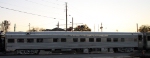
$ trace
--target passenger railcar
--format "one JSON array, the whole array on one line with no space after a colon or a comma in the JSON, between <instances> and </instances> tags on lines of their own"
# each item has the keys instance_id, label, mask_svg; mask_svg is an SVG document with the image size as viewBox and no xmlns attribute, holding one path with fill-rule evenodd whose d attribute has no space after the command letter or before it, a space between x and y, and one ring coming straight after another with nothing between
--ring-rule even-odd
<instances>
[{"instance_id":1,"label":"passenger railcar","mask_svg":"<svg viewBox=\"0 0 150 58\"><path fill-rule=\"evenodd\" d=\"M69 52L67 51L74 53L91 53L96 52L94 53L111 52L132 52L139 49L143 49L143 44L144 46L143 39L143 34L141 33L123 32L65 32L59 31L61 32L7 32L5 35L5 50L8 52L15 52L17 54L41 54L39 53L43 51L45 52L52 53L56 53ZM149 43L144 47L150 48L149 45L150 45ZM148 36L147 38L149 38Z\"/></svg>"},{"instance_id":2,"label":"passenger railcar","mask_svg":"<svg viewBox=\"0 0 150 58\"><path fill-rule=\"evenodd\" d=\"M0 51L3 52L12 52L16 54L39 54L43 52L52 53L73 52L71 53L90 53L97 52L95 53L110 52L132 52L136 50L149 50L150 48L150 33L144 33L120 32L66 32L60 31L62 32L7 32L5 35L1 34L0 41Z\"/></svg>"}]
</instances>

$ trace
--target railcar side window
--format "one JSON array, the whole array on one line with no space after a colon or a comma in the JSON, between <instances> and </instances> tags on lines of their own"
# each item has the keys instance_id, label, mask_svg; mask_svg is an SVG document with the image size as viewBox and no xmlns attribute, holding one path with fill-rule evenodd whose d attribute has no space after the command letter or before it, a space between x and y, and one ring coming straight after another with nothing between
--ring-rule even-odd
<instances>
[{"instance_id":1,"label":"railcar side window","mask_svg":"<svg viewBox=\"0 0 150 58\"><path fill-rule=\"evenodd\" d=\"M73 42L78 42L78 38L73 38Z\"/></svg>"},{"instance_id":2,"label":"railcar side window","mask_svg":"<svg viewBox=\"0 0 150 58\"><path fill-rule=\"evenodd\" d=\"M111 38L107 38L107 42L111 42Z\"/></svg>"},{"instance_id":3,"label":"railcar side window","mask_svg":"<svg viewBox=\"0 0 150 58\"><path fill-rule=\"evenodd\" d=\"M80 38L80 42L85 42L85 38Z\"/></svg>"},{"instance_id":4,"label":"railcar side window","mask_svg":"<svg viewBox=\"0 0 150 58\"><path fill-rule=\"evenodd\" d=\"M89 42L94 42L94 38L89 38Z\"/></svg>"},{"instance_id":5,"label":"railcar side window","mask_svg":"<svg viewBox=\"0 0 150 58\"><path fill-rule=\"evenodd\" d=\"M28 38L27 41L27 43L33 43L34 41L34 39L30 38Z\"/></svg>"},{"instance_id":6,"label":"railcar side window","mask_svg":"<svg viewBox=\"0 0 150 58\"><path fill-rule=\"evenodd\" d=\"M39 38L35 41L37 42L39 42L37 43L43 42L43 38Z\"/></svg>"},{"instance_id":7,"label":"railcar side window","mask_svg":"<svg viewBox=\"0 0 150 58\"><path fill-rule=\"evenodd\" d=\"M147 40L150 41L150 36L149 37L148 35Z\"/></svg>"},{"instance_id":8,"label":"railcar side window","mask_svg":"<svg viewBox=\"0 0 150 58\"><path fill-rule=\"evenodd\" d=\"M101 38L96 38L96 42L101 42Z\"/></svg>"},{"instance_id":9,"label":"railcar side window","mask_svg":"<svg viewBox=\"0 0 150 58\"><path fill-rule=\"evenodd\" d=\"M17 42L20 43L24 43L24 39L23 38L21 39L17 39Z\"/></svg>"},{"instance_id":10,"label":"railcar side window","mask_svg":"<svg viewBox=\"0 0 150 58\"><path fill-rule=\"evenodd\" d=\"M113 38L113 42L118 42L118 38Z\"/></svg>"},{"instance_id":11,"label":"railcar side window","mask_svg":"<svg viewBox=\"0 0 150 58\"><path fill-rule=\"evenodd\" d=\"M8 43L14 43L14 39L8 39Z\"/></svg>"},{"instance_id":12,"label":"railcar side window","mask_svg":"<svg viewBox=\"0 0 150 58\"><path fill-rule=\"evenodd\" d=\"M58 38L53 38L53 42L58 42Z\"/></svg>"},{"instance_id":13,"label":"railcar side window","mask_svg":"<svg viewBox=\"0 0 150 58\"><path fill-rule=\"evenodd\" d=\"M66 42L66 38L61 38L61 42Z\"/></svg>"},{"instance_id":14,"label":"railcar side window","mask_svg":"<svg viewBox=\"0 0 150 58\"><path fill-rule=\"evenodd\" d=\"M124 42L126 40L123 38L121 38L121 42Z\"/></svg>"}]
</instances>

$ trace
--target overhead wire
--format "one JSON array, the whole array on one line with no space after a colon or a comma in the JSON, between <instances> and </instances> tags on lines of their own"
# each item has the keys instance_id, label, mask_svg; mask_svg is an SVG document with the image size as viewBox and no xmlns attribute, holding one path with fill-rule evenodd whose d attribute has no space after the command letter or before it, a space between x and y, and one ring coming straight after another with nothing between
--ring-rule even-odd
<instances>
[{"instance_id":1,"label":"overhead wire","mask_svg":"<svg viewBox=\"0 0 150 58\"><path fill-rule=\"evenodd\" d=\"M39 3L33 1L25 0L25 1L33 3L39 5L47 7L50 7L52 6L50 6ZM60 8L52 7L52 8L58 9L62 9ZM54 2L53 4L55 4ZM43 1L44 1L45 0L43 0ZM65 9L64 8L64 10L65 10ZM59 13L59 15L60 15L60 14Z\"/></svg>"},{"instance_id":2,"label":"overhead wire","mask_svg":"<svg viewBox=\"0 0 150 58\"><path fill-rule=\"evenodd\" d=\"M0 8L2 8L10 10L19 12L29 14L38 16L43 17L56 19L57 18L47 16L36 14L30 13L23 11L12 9L5 7L0 6ZM61 20L65 20L63 19L58 19Z\"/></svg>"},{"instance_id":3,"label":"overhead wire","mask_svg":"<svg viewBox=\"0 0 150 58\"><path fill-rule=\"evenodd\" d=\"M0 7L1 8L14 11L24 13L32 15L34 15L42 17L51 18L56 19L63 20L65 19L61 19L53 17L46 16L38 14L31 13L24 11L22 11L14 9L1 6ZM15 6L17 5L10 4L8 5L11 5ZM8 4L7 2L6 4ZM37 2L37 4L38 4L38 3ZM41 5L42 5L42 4L41 3ZM44 6L44 5L43 4L43 6ZM17 7L18 7L19 6L17 6ZM68 19L68 21L69 21L69 20Z\"/></svg>"},{"instance_id":4,"label":"overhead wire","mask_svg":"<svg viewBox=\"0 0 150 58\"><path fill-rule=\"evenodd\" d=\"M50 3L52 3L57 5L60 5L61 4L53 3L53 2L50 2ZM41 0L45 2L49 2L49 1ZM72 22L72 21L68 20L68 22ZM65 2L61 1L62 3L65 3ZM67 16L71 16L69 14ZM58 1L58 0L55 0ZM65 9L64 10L65 10ZM66 12L66 11L65 11Z\"/></svg>"},{"instance_id":5,"label":"overhead wire","mask_svg":"<svg viewBox=\"0 0 150 58\"><path fill-rule=\"evenodd\" d=\"M0 2L0 3L6 4L11 6L15 6L15 7L22 7L22 6L19 6L19 5L14 5L15 4L5 3L5 2ZM55 13L55 12L48 12L48 13L55 13L55 14L60 14L60 13ZM45 12L45 11L39 9L41 12ZM29 9L29 8L26 7L23 7L23 8ZM31 8L30 9L31 9Z\"/></svg>"},{"instance_id":6,"label":"overhead wire","mask_svg":"<svg viewBox=\"0 0 150 58\"><path fill-rule=\"evenodd\" d=\"M49 2L57 5L61 5L56 3L51 2ZM41 1L48 2L50 1L41 0ZM66 2L63 1L58 1L64 3ZM66 16L70 16L72 14L69 14ZM59 0L55 0L57 1ZM65 12L66 12L66 11L65 10ZM69 21L69 20L68 19L68 21Z\"/></svg>"},{"instance_id":7,"label":"overhead wire","mask_svg":"<svg viewBox=\"0 0 150 58\"><path fill-rule=\"evenodd\" d=\"M19 12L29 14L38 16L43 17L56 19L58 18L46 16L37 14L27 12L18 10L12 9L6 7L0 6L0 8L2 8L10 10ZM48 5L45 5L31 1L27 0L24 1L28 1L32 3L38 4L42 6L46 6ZM58 19L61 20L65 20L63 19ZM7 4L9 3L4 3ZM11 5L13 4L8 4ZM12 5L15 6L17 5ZM56 8L56 7L52 7L55 8ZM46 0L42 0L44 1ZM53 4L55 4L54 2ZM57 5L59 5L58 3ZM70 21L69 19L68 21ZM49 7L50 6L48 6L48 7ZM59 8L57 8L57 9L58 9Z\"/></svg>"}]
</instances>

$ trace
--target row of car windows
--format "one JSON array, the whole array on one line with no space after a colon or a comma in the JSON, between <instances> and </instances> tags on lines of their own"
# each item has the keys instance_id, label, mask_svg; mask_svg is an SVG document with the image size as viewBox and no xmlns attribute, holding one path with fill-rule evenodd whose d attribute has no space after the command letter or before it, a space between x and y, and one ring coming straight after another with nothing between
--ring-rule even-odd
<instances>
[{"instance_id":1,"label":"row of car windows","mask_svg":"<svg viewBox=\"0 0 150 58\"><path fill-rule=\"evenodd\" d=\"M28 38L26 42L29 43L35 42L34 41L34 39L32 38ZM25 39L17 39L17 43L24 43L25 41ZM16 41L13 39L8 39L7 42L10 43L14 43ZM36 42L40 42L38 43L43 42L43 39L42 38L38 38L37 40L36 38Z\"/></svg>"},{"instance_id":2,"label":"row of car windows","mask_svg":"<svg viewBox=\"0 0 150 58\"><path fill-rule=\"evenodd\" d=\"M53 40L51 41L55 42L67 42L67 39L65 38L61 38L60 41L59 40L59 38L53 38ZM86 38L82 38L78 39L79 38L73 38L72 41L75 42L79 42L80 39L80 42L86 42ZM92 38L87 39L90 41L88 42L101 42L101 38L94 38L96 39ZM119 41L118 38L113 38L113 41L111 38L107 38L106 41L109 42L118 42ZM34 39L32 38L27 38L26 42L29 43L33 43L34 41ZM38 38L36 39L35 39L37 43L39 43L43 42L44 39L42 38ZM25 41L25 39L17 39L17 43L24 43ZM8 43L14 43L16 41L13 39L8 39ZM120 42L124 42L125 40L126 39L122 38L121 37ZM136 39L133 40L136 41Z\"/></svg>"}]
</instances>

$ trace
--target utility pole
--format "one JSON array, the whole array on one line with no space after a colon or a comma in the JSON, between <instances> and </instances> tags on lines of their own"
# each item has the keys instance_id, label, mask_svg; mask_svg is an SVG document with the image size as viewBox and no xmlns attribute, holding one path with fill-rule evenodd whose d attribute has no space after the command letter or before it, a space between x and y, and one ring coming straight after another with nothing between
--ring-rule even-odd
<instances>
[{"instance_id":1,"label":"utility pole","mask_svg":"<svg viewBox=\"0 0 150 58\"><path fill-rule=\"evenodd\" d=\"M115 31L118 32L118 29Z\"/></svg>"},{"instance_id":2,"label":"utility pole","mask_svg":"<svg viewBox=\"0 0 150 58\"><path fill-rule=\"evenodd\" d=\"M29 24L29 32L30 30L30 22Z\"/></svg>"},{"instance_id":3,"label":"utility pole","mask_svg":"<svg viewBox=\"0 0 150 58\"><path fill-rule=\"evenodd\" d=\"M137 24L137 33L138 31L138 22Z\"/></svg>"},{"instance_id":4,"label":"utility pole","mask_svg":"<svg viewBox=\"0 0 150 58\"><path fill-rule=\"evenodd\" d=\"M58 25L57 25L59 29L59 20L58 22Z\"/></svg>"},{"instance_id":5,"label":"utility pole","mask_svg":"<svg viewBox=\"0 0 150 58\"><path fill-rule=\"evenodd\" d=\"M66 3L66 32L67 30L67 1Z\"/></svg>"},{"instance_id":6,"label":"utility pole","mask_svg":"<svg viewBox=\"0 0 150 58\"><path fill-rule=\"evenodd\" d=\"M73 16L72 18L72 33L73 31Z\"/></svg>"},{"instance_id":7,"label":"utility pole","mask_svg":"<svg viewBox=\"0 0 150 58\"><path fill-rule=\"evenodd\" d=\"M14 33L16 30L16 24L14 24Z\"/></svg>"},{"instance_id":8,"label":"utility pole","mask_svg":"<svg viewBox=\"0 0 150 58\"><path fill-rule=\"evenodd\" d=\"M101 24L101 27L100 28L102 33L103 26L102 28L102 22Z\"/></svg>"}]
</instances>

